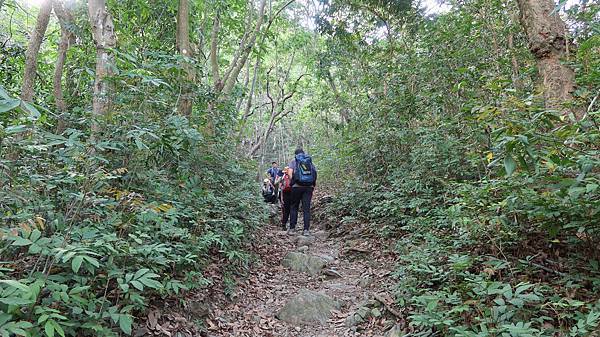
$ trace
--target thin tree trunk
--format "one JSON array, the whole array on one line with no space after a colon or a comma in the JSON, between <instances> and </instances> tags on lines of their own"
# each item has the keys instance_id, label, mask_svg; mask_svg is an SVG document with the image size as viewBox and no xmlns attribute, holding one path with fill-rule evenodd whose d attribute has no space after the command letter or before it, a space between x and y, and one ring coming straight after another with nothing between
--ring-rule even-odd
<instances>
[{"instance_id":1,"label":"thin tree trunk","mask_svg":"<svg viewBox=\"0 0 600 337\"><path fill-rule=\"evenodd\" d=\"M254 30L250 36L247 43L243 46L239 46L242 48L241 52L241 56L237 64L234 64L231 72L230 72L228 77L223 84L222 92L226 95L230 93L234 86L237 80L238 75L245 64L251 51L256 41L257 36L262 26L263 22L266 0L261 0L259 7L258 16L256 24Z\"/></svg>"},{"instance_id":2,"label":"thin tree trunk","mask_svg":"<svg viewBox=\"0 0 600 337\"><path fill-rule=\"evenodd\" d=\"M575 84L574 73L572 69L561 63L561 59L568 57L566 26L557 13L553 13L555 6L554 0L517 0L520 12L520 18L521 24L524 28L528 38L530 51L535 56L544 91L545 106L550 109L556 109L561 111L565 114L569 114L571 110L565 108L564 104L572 100L572 94Z\"/></svg>"},{"instance_id":3,"label":"thin tree trunk","mask_svg":"<svg viewBox=\"0 0 600 337\"><path fill-rule=\"evenodd\" d=\"M260 56L257 55L256 64L255 62L253 73L253 77L248 98L246 102L245 109L242 122L245 123L250 114L250 109L251 109L258 76L258 72L260 65Z\"/></svg>"},{"instance_id":4,"label":"thin tree trunk","mask_svg":"<svg viewBox=\"0 0 600 337\"><path fill-rule=\"evenodd\" d=\"M247 63L246 66L246 71L244 81L244 86L247 90L248 87L250 74L250 63ZM236 104L236 111L240 112L239 111L243 102L243 96L239 98L237 103Z\"/></svg>"},{"instance_id":5,"label":"thin tree trunk","mask_svg":"<svg viewBox=\"0 0 600 337\"><path fill-rule=\"evenodd\" d=\"M39 50L49 22L50 15L52 8L52 0L47 0L42 3L37 19L36 25L31 35L25 57L25 68L23 78L22 88L20 98L26 102L31 102L33 98L34 92L35 79L37 71L37 63Z\"/></svg>"},{"instance_id":6,"label":"thin tree trunk","mask_svg":"<svg viewBox=\"0 0 600 337\"><path fill-rule=\"evenodd\" d=\"M221 90L222 86L220 77L219 73L218 54L218 35L220 27L220 22L219 13L216 13L213 21L213 25L211 33L211 42L210 57L211 69L213 80L213 86L217 92Z\"/></svg>"},{"instance_id":7,"label":"thin tree trunk","mask_svg":"<svg viewBox=\"0 0 600 337\"><path fill-rule=\"evenodd\" d=\"M68 26L72 21L72 17L64 7L63 1L54 0L53 5L54 11L59 21L61 29L61 36L58 48L57 56L53 80L53 89L56 106L60 113L56 130L58 134L62 133L66 128L66 124L64 116L68 110L64 100L62 82L63 73L66 60L67 52L70 46L74 41L74 35L70 30Z\"/></svg>"},{"instance_id":8,"label":"thin tree trunk","mask_svg":"<svg viewBox=\"0 0 600 337\"><path fill-rule=\"evenodd\" d=\"M193 58L193 53L189 37L189 0L180 0L177 18L177 26L176 41L178 52L185 58ZM179 114L187 116L191 116L193 101L193 89L195 78L195 73L193 65L186 60L183 60L183 68L187 76L182 80L182 93L179 100L178 109Z\"/></svg>"},{"instance_id":9,"label":"thin tree trunk","mask_svg":"<svg viewBox=\"0 0 600 337\"><path fill-rule=\"evenodd\" d=\"M109 112L111 100L110 96L112 88L107 78L113 75L114 60L114 56L110 50L116 47L116 39L112 17L107 9L105 0L88 0L88 11L91 24L93 37L96 47L96 69L93 96L93 113L95 119L106 116ZM97 134L100 130L99 124L94 120L92 124L92 135Z\"/></svg>"},{"instance_id":10,"label":"thin tree trunk","mask_svg":"<svg viewBox=\"0 0 600 337\"><path fill-rule=\"evenodd\" d=\"M333 92L340 109L340 117L343 124L347 124L350 120L348 109L345 105L346 105L336 85L332 75L329 69L328 69L326 73L326 75L329 85Z\"/></svg>"},{"instance_id":11,"label":"thin tree trunk","mask_svg":"<svg viewBox=\"0 0 600 337\"><path fill-rule=\"evenodd\" d=\"M519 77L520 77L519 64L515 54L513 36L512 32L511 34L510 32L507 38L508 40L508 51L511 57L512 73L512 81L514 86L517 91L521 91L523 87Z\"/></svg>"}]
</instances>

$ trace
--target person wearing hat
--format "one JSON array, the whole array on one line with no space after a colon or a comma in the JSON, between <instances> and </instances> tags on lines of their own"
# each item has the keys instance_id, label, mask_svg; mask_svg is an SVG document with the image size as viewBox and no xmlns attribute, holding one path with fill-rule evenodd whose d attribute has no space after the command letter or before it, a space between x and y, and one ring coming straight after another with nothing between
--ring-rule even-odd
<instances>
[{"instance_id":1,"label":"person wearing hat","mask_svg":"<svg viewBox=\"0 0 600 337\"><path fill-rule=\"evenodd\" d=\"M265 202L267 202L271 203L275 201L276 197L274 193L274 187L270 180L271 179L265 178L262 185L262 194Z\"/></svg>"}]
</instances>

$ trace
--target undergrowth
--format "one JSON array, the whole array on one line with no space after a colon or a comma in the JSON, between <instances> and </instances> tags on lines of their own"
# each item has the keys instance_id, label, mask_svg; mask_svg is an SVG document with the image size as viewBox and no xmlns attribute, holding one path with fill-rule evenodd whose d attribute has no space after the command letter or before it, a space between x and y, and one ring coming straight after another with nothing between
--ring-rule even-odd
<instances>
[{"instance_id":1,"label":"undergrowth","mask_svg":"<svg viewBox=\"0 0 600 337\"><path fill-rule=\"evenodd\" d=\"M597 145L600 134L594 127L597 118L568 125L554 113L537 108L535 104L517 107L506 103L497 112L515 117L496 125L489 150L468 153L461 167L449 165L457 152L448 147L415 146L391 166L384 179L365 182L350 181L329 207L330 212L344 219L368 221L384 236L396 239L399 258L394 276L397 280L396 297L398 305L405 308L409 336L589 336L600 328L600 257L596 244L600 238L599 157ZM452 137L449 133L423 129L430 139ZM480 157L485 158L485 175L477 175ZM479 123L485 116L481 109L476 112L474 122ZM423 156L436 159L423 161Z\"/></svg>"},{"instance_id":2,"label":"undergrowth","mask_svg":"<svg viewBox=\"0 0 600 337\"><path fill-rule=\"evenodd\" d=\"M0 335L45 336L114 336L122 333L131 334L135 317L142 315L152 299L183 298L186 293L211 284L213 275L204 274L204 269L210 263L218 263L226 278L245 266L248 260L245 244L250 230L263 222L261 209L250 174L252 165L236 158L234 151L224 143L206 142L194 126L181 116L154 119L149 118L127 125L106 125L102 140L94 141L78 129L69 129L62 135L53 134L33 124L7 125L0 130L1 151L6 155L0 162L0 238Z\"/></svg>"}]
</instances>

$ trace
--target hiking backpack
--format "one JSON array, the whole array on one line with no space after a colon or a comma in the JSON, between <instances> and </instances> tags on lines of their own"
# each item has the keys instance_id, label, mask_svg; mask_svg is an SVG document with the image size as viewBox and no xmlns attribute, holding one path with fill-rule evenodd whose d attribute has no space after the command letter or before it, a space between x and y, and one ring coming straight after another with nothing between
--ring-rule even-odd
<instances>
[{"instance_id":1,"label":"hiking backpack","mask_svg":"<svg viewBox=\"0 0 600 337\"><path fill-rule=\"evenodd\" d=\"M314 185L316 179L314 167L312 163L312 158L306 154L302 153L295 156L296 168L293 173L293 182L301 186L310 186Z\"/></svg>"},{"instance_id":2,"label":"hiking backpack","mask_svg":"<svg viewBox=\"0 0 600 337\"><path fill-rule=\"evenodd\" d=\"M289 176L286 172L280 181L281 190L284 192L290 192L292 188L292 180L290 176Z\"/></svg>"}]
</instances>

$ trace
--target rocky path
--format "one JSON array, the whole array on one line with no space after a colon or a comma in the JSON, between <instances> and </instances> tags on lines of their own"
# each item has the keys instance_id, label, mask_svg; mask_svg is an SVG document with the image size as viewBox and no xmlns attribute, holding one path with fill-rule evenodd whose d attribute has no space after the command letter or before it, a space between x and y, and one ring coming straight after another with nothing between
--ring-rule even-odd
<instances>
[{"instance_id":1,"label":"rocky path","mask_svg":"<svg viewBox=\"0 0 600 337\"><path fill-rule=\"evenodd\" d=\"M237 290L233 302L212 311L206 322L210 336L304 336L308 337L343 336L397 336L393 329L401 315L394 308L390 297L392 286L389 275L393 267L393 249L384 242L367 238L358 227L345 236L323 230L317 223L310 237L300 235L290 236L274 225L266 226L257 233L254 244L259 258L250 269L250 275Z\"/></svg>"}]
</instances>

